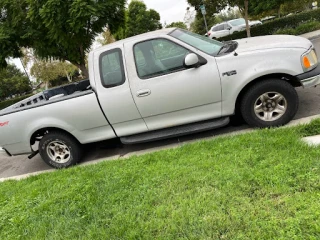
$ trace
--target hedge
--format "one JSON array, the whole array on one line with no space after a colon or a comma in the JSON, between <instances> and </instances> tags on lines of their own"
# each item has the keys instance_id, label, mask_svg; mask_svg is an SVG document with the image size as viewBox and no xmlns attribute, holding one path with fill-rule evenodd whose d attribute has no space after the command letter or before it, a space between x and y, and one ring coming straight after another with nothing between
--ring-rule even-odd
<instances>
[{"instance_id":1,"label":"hedge","mask_svg":"<svg viewBox=\"0 0 320 240\"><path fill-rule=\"evenodd\" d=\"M251 28L251 35L252 37L257 36L270 35L274 34L277 30L281 29L292 28L294 29L302 23L312 21L320 21L320 9L316 9L318 10L313 10L293 15L278 19L262 24L262 25ZM244 38L248 37L246 31L242 31L222 38L219 38L219 41L225 41Z\"/></svg>"},{"instance_id":2,"label":"hedge","mask_svg":"<svg viewBox=\"0 0 320 240\"><path fill-rule=\"evenodd\" d=\"M303 23L294 29L295 28L289 28L281 29L277 30L274 34L278 34L295 35L299 35L310 32L315 31L320 29L320 22L313 21L311 22Z\"/></svg>"},{"instance_id":3,"label":"hedge","mask_svg":"<svg viewBox=\"0 0 320 240\"><path fill-rule=\"evenodd\" d=\"M33 95L34 94L28 94L30 95L26 95L22 96L12 99L1 102L0 103L0 110L1 110L10 106L29 97Z\"/></svg>"}]
</instances>

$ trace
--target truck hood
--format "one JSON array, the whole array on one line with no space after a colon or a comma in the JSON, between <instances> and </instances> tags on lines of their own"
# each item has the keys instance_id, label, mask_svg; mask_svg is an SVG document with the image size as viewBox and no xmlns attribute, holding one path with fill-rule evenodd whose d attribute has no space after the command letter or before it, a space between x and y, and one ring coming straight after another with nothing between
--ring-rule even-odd
<instances>
[{"instance_id":1,"label":"truck hood","mask_svg":"<svg viewBox=\"0 0 320 240\"><path fill-rule=\"evenodd\" d=\"M271 36L266 36L249 38L237 40L235 41L238 42L238 47L236 51L238 53L262 50L280 48L302 48L308 50L312 45L312 43L308 40L304 38L300 37L285 35L269 35Z\"/></svg>"}]
</instances>

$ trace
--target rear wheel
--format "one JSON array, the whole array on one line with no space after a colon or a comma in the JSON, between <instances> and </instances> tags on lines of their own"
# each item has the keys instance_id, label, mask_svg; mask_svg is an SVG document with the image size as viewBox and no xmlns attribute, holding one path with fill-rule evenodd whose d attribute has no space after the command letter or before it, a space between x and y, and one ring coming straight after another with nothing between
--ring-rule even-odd
<instances>
[{"instance_id":1,"label":"rear wheel","mask_svg":"<svg viewBox=\"0 0 320 240\"><path fill-rule=\"evenodd\" d=\"M297 93L292 85L285 81L277 79L271 79L269 80L261 81L252 86L245 94L242 100L241 105L241 113L245 121L250 125L254 127L267 127L280 126L285 124L292 120L296 113L298 109L299 101Z\"/></svg>"},{"instance_id":2,"label":"rear wheel","mask_svg":"<svg viewBox=\"0 0 320 240\"><path fill-rule=\"evenodd\" d=\"M57 168L66 168L76 164L81 160L82 154L81 145L76 139L69 135L62 132L54 131L47 134L40 140L39 147L39 152L42 158L46 163L52 167Z\"/></svg>"}]
</instances>

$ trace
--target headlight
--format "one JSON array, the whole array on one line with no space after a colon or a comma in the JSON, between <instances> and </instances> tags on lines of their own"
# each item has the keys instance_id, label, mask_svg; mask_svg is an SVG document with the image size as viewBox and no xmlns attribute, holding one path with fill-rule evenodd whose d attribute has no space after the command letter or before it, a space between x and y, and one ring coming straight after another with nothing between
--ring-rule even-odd
<instances>
[{"instance_id":1,"label":"headlight","mask_svg":"<svg viewBox=\"0 0 320 240\"><path fill-rule=\"evenodd\" d=\"M309 71L315 68L318 64L318 60L317 55L314 49L312 49L306 53L302 55L301 62L302 62L302 66L305 72Z\"/></svg>"}]
</instances>

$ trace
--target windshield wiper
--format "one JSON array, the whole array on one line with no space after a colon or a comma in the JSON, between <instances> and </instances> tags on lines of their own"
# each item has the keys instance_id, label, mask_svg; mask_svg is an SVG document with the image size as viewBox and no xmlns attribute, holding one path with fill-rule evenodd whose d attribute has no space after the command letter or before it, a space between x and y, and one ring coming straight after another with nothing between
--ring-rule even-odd
<instances>
[{"instance_id":1,"label":"windshield wiper","mask_svg":"<svg viewBox=\"0 0 320 240\"><path fill-rule=\"evenodd\" d=\"M217 55L219 55L224 48L228 46L227 44L223 44L223 45L218 52Z\"/></svg>"},{"instance_id":2,"label":"windshield wiper","mask_svg":"<svg viewBox=\"0 0 320 240\"><path fill-rule=\"evenodd\" d=\"M224 52L224 53L228 51L229 50L231 46L233 46L235 42L233 41L227 41L229 42L224 42L223 46L221 47L217 54L218 55L223 52L221 51L224 49L226 49Z\"/></svg>"}]
</instances>

